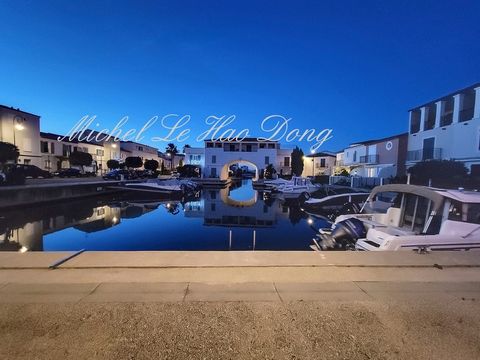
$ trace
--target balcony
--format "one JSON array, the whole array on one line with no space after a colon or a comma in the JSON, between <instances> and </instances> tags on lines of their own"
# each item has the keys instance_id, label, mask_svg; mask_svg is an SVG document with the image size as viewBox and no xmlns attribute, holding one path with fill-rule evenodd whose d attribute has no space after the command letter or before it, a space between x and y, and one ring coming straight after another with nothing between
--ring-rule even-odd
<instances>
[{"instance_id":1,"label":"balcony","mask_svg":"<svg viewBox=\"0 0 480 360\"><path fill-rule=\"evenodd\" d=\"M378 164L379 160L379 156L378 154L376 155L372 155L360 156L360 163L369 164Z\"/></svg>"},{"instance_id":2,"label":"balcony","mask_svg":"<svg viewBox=\"0 0 480 360\"><path fill-rule=\"evenodd\" d=\"M407 161L416 161L437 160L441 160L442 158L442 149L440 148L427 148L423 149L417 150L407 152Z\"/></svg>"}]
</instances>

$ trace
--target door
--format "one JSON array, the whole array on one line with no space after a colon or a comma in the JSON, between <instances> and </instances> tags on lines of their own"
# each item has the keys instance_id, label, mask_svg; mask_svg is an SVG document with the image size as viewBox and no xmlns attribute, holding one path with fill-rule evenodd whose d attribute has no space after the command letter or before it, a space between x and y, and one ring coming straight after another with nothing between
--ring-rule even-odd
<instances>
[{"instance_id":1,"label":"door","mask_svg":"<svg viewBox=\"0 0 480 360\"><path fill-rule=\"evenodd\" d=\"M430 160L434 158L434 154L435 138L427 138L423 140L423 155L422 160Z\"/></svg>"}]
</instances>

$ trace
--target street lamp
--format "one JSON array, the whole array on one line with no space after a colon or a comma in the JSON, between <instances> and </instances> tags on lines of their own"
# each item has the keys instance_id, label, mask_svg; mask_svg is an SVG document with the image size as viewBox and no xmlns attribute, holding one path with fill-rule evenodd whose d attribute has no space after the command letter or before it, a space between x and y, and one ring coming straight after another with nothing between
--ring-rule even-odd
<instances>
[{"instance_id":1,"label":"street lamp","mask_svg":"<svg viewBox=\"0 0 480 360\"><path fill-rule=\"evenodd\" d=\"M312 179L314 176L314 157L315 151L313 150L311 150L312 160Z\"/></svg>"}]
</instances>

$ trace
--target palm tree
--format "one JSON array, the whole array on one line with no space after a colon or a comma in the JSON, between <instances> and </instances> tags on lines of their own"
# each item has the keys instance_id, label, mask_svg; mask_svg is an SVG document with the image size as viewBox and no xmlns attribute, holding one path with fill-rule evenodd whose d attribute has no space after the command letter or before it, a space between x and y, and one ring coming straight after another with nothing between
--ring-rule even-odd
<instances>
[{"instance_id":1,"label":"palm tree","mask_svg":"<svg viewBox=\"0 0 480 360\"><path fill-rule=\"evenodd\" d=\"M178 150L175 144L173 143L169 143L166 148L166 153L169 157L170 158L171 170L173 170L173 166L175 158L175 155L178 154Z\"/></svg>"},{"instance_id":2,"label":"palm tree","mask_svg":"<svg viewBox=\"0 0 480 360\"><path fill-rule=\"evenodd\" d=\"M191 148L192 147L188 144L187 144L185 145L184 145L183 149L183 153L185 153L187 148Z\"/></svg>"}]
</instances>

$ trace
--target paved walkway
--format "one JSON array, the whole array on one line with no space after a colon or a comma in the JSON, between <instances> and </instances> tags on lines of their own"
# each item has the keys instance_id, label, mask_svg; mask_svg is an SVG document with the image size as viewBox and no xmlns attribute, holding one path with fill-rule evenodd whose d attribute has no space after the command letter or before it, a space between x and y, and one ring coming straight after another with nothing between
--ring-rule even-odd
<instances>
[{"instance_id":1,"label":"paved walkway","mask_svg":"<svg viewBox=\"0 0 480 360\"><path fill-rule=\"evenodd\" d=\"M0 253L0 358L17 359L317 359L480 359L480 259L476 253L443 253L422 255L406 253L231 252L148 252L120 253L81 253L52 270L48 267L73 253Z\"/></svg>"}]
</instances>

